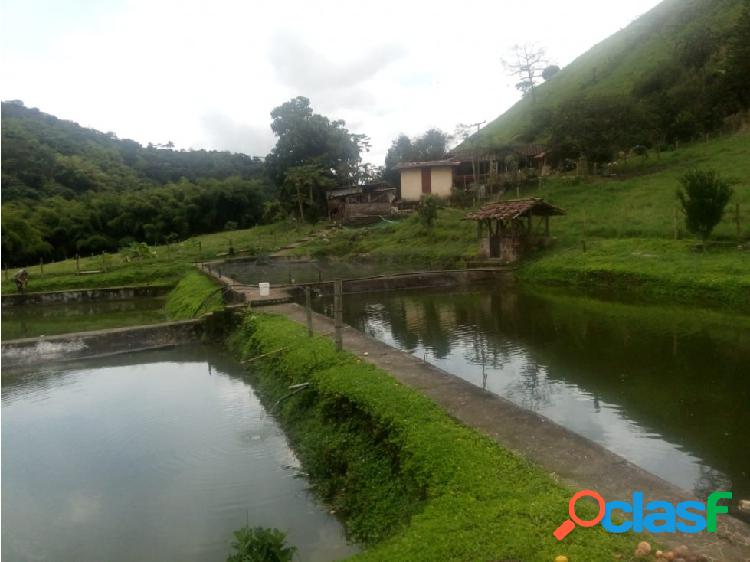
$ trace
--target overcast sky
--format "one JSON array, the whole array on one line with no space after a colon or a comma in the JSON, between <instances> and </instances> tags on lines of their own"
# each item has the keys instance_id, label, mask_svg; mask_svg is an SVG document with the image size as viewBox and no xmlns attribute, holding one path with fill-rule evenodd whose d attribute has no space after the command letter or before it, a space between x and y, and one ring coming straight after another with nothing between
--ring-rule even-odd
<instances>
[{"instance_id":1,"label":"overcast sky","mask_svg":"<svg viewBox=\"0 0 750 562\"><path fill-rule=\"evenodd\" d=\"M2 0L2 77L0 95L4 100L19 99L48 113L146 144L172 141L179 147L229 150L264 156L275 143L270 128L270 110L292 97L304 94L318 113L345 120L352 131L371 136L373 149L366 159L380 165L391 140L401 133L415 136L434 126L453 133L456 125L494 119L520 97L500 62L514 43L535 41L546 47L550 62L563 66L658 3L654 0L607 1L573 0L426 2L359 2L201 0Z\"/></svg>"}]
</instances>

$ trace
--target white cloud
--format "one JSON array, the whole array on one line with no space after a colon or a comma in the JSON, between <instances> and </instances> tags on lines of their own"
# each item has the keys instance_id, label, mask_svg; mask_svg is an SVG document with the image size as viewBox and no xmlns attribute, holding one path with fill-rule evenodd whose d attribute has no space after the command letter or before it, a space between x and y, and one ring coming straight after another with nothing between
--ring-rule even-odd
<instances>
[{"instance_id":1,"label":"white cloud","mask_svg":"<svg viewBox=\"0 0 750 562\"><path fill-rule=\"evenodd\" d=\"M459 4L433 1L427 10L422 2L265 1L215 0L211 4L198 0L80 0L60 3L55 0L4 0L2 17L3 99L19 99L50 113L145 143L172 140L181 148L210 148L248 151L262 156L273 141L269 129L271 109L292 97L305 94L316 110L334 118L344 118L355 131L372 137L371 161L381 163L390 141L400 132L414 136L433 126L452 132L457 123L494 119L519 97L503 71L500 61L513 43L533 40L545 45L551 58L562 66L654 5L658 0L634 0L628 3L538 0L531 11L527 3L490 3L472 0Z\"/></svg>"}]
</instances>

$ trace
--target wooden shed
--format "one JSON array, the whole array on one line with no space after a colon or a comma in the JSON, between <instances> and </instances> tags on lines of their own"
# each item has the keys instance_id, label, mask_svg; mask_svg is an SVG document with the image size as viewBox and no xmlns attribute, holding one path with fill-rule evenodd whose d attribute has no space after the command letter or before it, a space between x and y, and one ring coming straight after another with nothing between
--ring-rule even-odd
<instances>
[{"instance_id":1,"label":"wooden shed","mask_svg":"<svg viewBox=\"0 0 750 562\"><path fill-rule=\"evenodd\" d=\"M507 263L513 263L519 259L525 250L537 246L545 246L550 242L549 229L549 216L566 214L563 210L550 204L539 198L528 198L491 203L466 215L465 219L477 221L479 225L480 239L480 253L482 257L499 259ZM539 218L536 230L534 226L534 216Z\"/></svg>"},{"instance_id":2,"label":"wooden shed","mask_svg":"<svg viewBox=\"0 0 750 562\"><path fill-rule=\"evenodd\" d=\"M394 203L396 196L396 189L383 181L369 184L328 190L326 194L329 216L331 220L345 224L365 224L378 221L397 212Z\"/></svg>"}]
</instances>

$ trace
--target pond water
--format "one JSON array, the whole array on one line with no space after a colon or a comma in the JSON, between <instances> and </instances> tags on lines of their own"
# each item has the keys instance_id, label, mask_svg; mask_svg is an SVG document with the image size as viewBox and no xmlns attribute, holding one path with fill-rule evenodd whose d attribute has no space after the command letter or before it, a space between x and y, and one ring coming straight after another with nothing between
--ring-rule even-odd
<instances>
[{"instance_id":1,"label":"pond water","mask_svg":"<svg viewBox=\"0 0 750 562\"><path fill-rule=\"evenodd\" d=\"M305 480L300 478L295 457L275 420L267 414L243 375L243 368L229 356L211 348L196 346L83 362L68 368L35 372L2 373L2 560L109 561L224 561L228 555L233 531L245 525L276 527L288 533L288 541L299 548L299 560L320 561L341 558L357 550L347 543L341 525L309 494Z\"/></svg>"},{"instance_id":2,"label":"pond water","mask_svg":"<svg viewBox=\"0 0 750 562\"><path fill-rule=\"evenodd\" d=\"M735 500L750 496L750 318L681 307L645 306L527 289L490 287L466 291L409 291L347 295L344 299L344 321L390 345L404 350L470 382L567 427L682 488L702 494L716 490L733 490ZM330 315L330 300L319 299L316 306Z\"/></svg>"},{"instance_id":3,"label":"pond water","mask_svg":"<svg viewBox=\"0 0 750 562\"><path fill-rule=\"evenodd\" d=\"M165 298L149 297L133 299L105 301L94 301L58 304L43 304L12 306L3 306L2 311L2 340L49 335L157 323L167 321L164 309Z\"/></svg>"},{"instance_id":4,"label":"pond water","mask_svg":"<svg viewBox=\"0 0 750 562\"><path fill-rule=\"evenodd\" d=\"M253 285L262 282L268 282L273 285L301 283L310 283L340 279L349 279L371 277L430 269L430 263L423 262L418 266L408 263L383 263L382 261L365 259L341 261L333 259L320 259L316 260L281 260L259 261L243 261L227 262L215 267L224 275L232 278L241 283ZM441 269L440 264L434 264L434 269Z\"/></svg>"}]
</instances>

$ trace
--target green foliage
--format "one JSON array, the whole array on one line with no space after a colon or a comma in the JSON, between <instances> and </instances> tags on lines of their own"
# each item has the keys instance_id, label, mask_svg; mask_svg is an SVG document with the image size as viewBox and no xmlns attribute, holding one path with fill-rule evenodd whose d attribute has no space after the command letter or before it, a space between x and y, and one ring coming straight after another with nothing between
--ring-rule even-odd
<instances>
[{"instance_id":1,"label":"green foliage","mask_svg":"<svg viewBox=\"0 0 750 562\"><path fill-rule=\"evenodd\" d=\"M583 155L591 162L603 163L613 161L616 150L647 142L650 136L648 125L649 121L640 109L626 97L604 97L598 96L587 98L573 98L562 104L552 117L551 130L551 141L557 148L561 158Z\"/></svg>"},{"instance_id":2,"label":"green foliage","mask_svg":"<svg viewBox=\"0 0 750 562\"><path fill-rule=\"evenodd\" d=\"M209 277L197 271L191 271L185 275L167 297L165 308L168 317L172 320L180 320L194 318L208 312L223 309L222 291L219 285Z\"/></svg>"},{"instance_id":3,"label":"green foliage","mask_svg":"<svg viewBox=\"0 0 750 562\"><path fill-rule=\"evenodd\" d=\"M750 240L750 137L745 133L692 144L641 161L641 157L618 163L618 178L553 177L544 179L544 184L522 187L521 196L541 197L564 209L567 214L550 219L550 230L557 244L545 252L529 253L519 273L529 280L632 292L661 301L695 302L715 306L739 307L749 311L750 258L736 246ZM344 228L331 237L304 244L295 250L301 255L353 257L362 255L388 263L408 263L415 267L456 267L478 255L477 224L463 220L466 211L446 207L441 211L432 229L424 228L416 214L396 223L365 229ZM719 241L706 253L694 251L694 242L675 240L675 186L685 171L697 162L718 169L735 185L734 201L739 205L739 217L734 205L714 230L712 235ZM584 224L588 250L584 253L581 246ZM684 233L684 227L678 223L678 237ZM504 198L516 198L515 189Z\"/></svg>"},{"instance_id":4,"label":"green foliage","mask_svg":"<svg viewBox=\"0 0 750 562\"><path fill-rule=\"evenodd\" d=\"M310 199L316 210L316 216L324 216L326 212L322 188L329 186L344 186L358 183L362 152L369 149L369 142L366 136L351 133L340 119L332 121L322 115L314 113L308 98L299 96L273 109L271 127L277 138L277 144L265 160L269 175L279 192L279 199L289 213L298 210L300 203L300 190L305 187L310 188Z\"/></svg>"},{"instance_id":5,"label":"green foliage","mask_svg":"<svg viewBox=\"0 0 750 562\"><path fill-rule=\"evenodd\" d=\"M423 198L418 209L418 214L421 224L427 228L432 228L438 216L438 211L440 203L436 197L428 196Z\"/></svg>"},{"instance_id":6,"label":"green foliage","mask_svg":"<svg viewBox=\"0 0 750 562\"><path fill-rule=\"evenodd\" d=\"M291 562L297 549L293 547L286 546L285 542L286 534L277 529L257 528L244 527L234 532L235 541L231 545L235 552L227 558L227 562Z\"/></svg>"},{"instance_id":7,"label":"green foliage","mask_svg":"<svg viewBox=\"0 0 750 562\"><path fill-rule=\"evenodd\" d=\"M276 315L249 314L242 328L231 337L230 346L243 358L256 358L253 365L261 396L269 403L288 391L288 385L308 381L310 388L285 400L277 411L317 490L327 491L345 522L372 545L355 560L401 561L426 560L457 561L514 559L545 562L562 553L577 561L632 560L634 538L613 535L596 528L571 535L562 546L550 533L567 516L567 502L571 493L538 468L479 433L461 425L423 395L396 382L391 376L348 353L336 352L329 338L309 338L302 326ZM581 517L587 516L591 506L582 507Z\"/></svg>"},{"instance_id":8,"label":"green foliage","mask_svg":"<svg viewBox=\"0 0 750 562\"><path fill-rule=\"evenodd\" d=\"M721 178L715 170L691 170L679 179L683 186L676 192L686 217L686 224L689 231L697 235L705 242L724 214L724 210L732 195L732 190L727 181Z\"/></svg>"},{"instance_id":9,"label":"green foliage","mask_svg":"<svg viewBox=\"0 0 750 562\"><path fill-rule=\"evenodd\" d=\"M554 122L553 118L532 125L533 115L542 107L560 120L559 112L577 99L583 100L622 97L648 117L652 138L649 147L657 142L687 141L697 136L721 129L725 117L750 107L750 21L750 3L746 0L718 0L714 2L662 2L627 26L590 49L556 74L553 79L534 88L536 102L526 96L479 132L478 144L491 149L511 146L519 141L541 143L554 150L550 135ZM615 150L625 150L634 143L613 146ZM595 124L606 135L607 122Z\"/></svg>"},{"instance_id":10,"label":"green foliage","mask_svg":"<svg viewBox=\"0 0 750 562\"><path fill-rule=\"evenodd\" d=\"M347 257L366 257L386 263L407 264L415 268L429 267L433 268L458 266L468 257L475 255L478 247L475 223L463 220L466 211L450 208L445 208L440 211L431 228L424 226L417 212L396 223L382 223L372 227L362 228L342 228L327 238L314 240L295 249L294 254L303 255Z\"/></svg>"},{"instance_id":11,"label":"green foliage","mask_svg":"<svg viewBox=\"0 0 750 562\"><path fill-rule=\"evenodd\" d=\"M132 242L126 247L120 249L120 255L127 260L141 260L155 258L157 253L145 242Z\"/></svg>"},{"instance_id":12,"label":"green foliage","mask_svg":"<svg viewBox=\"0 0 750 562\"><path fill-rule=\"evenodd\" d=\"M438 129L430 129L422 135L412 139L405 135L399 135L392 143L386 154L384 166L383 179L396 186L400 185L400 173L394 168L399 162L420 161L428 161L439 160L445 157L450 136L446 133Z\"/></svg>"},{"instance_id":13,"label":"green foliage","mask_svg":"<svg viewBox=\"0 0 750 562\"><path fill-rule=\"evenodd\" d=\"M239 154L199 151L177 151L155 147L144 148L136 143L88 129L23 106L20 102L3 102L2 107L2 147L3 246L4 262L16 265L35 263L41 258L59 260L79 253L86 255L114 250L135 241L153 244L185 238L191 235L222 230L227 223L236 223L238 228L246 228L260 221L268 191L261 161Z\"/></svg>"},{"instance_id":14,"label":"green foliage","mask_svg":"<svg viewBox=\"0 0 750 562\"><path fill-rule=\"evenodd\" d=\"M111 255L111 266L106 273L78 275L75 258L45 264L45 274L41 277L38 265L26 267L30 274L29 291L42 291L137 285L159 285L174 286L187 273L193 270L192 262L203 261L226 255L230 243L225 232L195 236L186 241L165 246L149 247L146 243L129 246L119 253ZM293 241L306 236L315 231L315 227L302 227L292 222L281 222L231 232L231 241L236 252L253 255L266 255ZM99 257L82 255L80 259L80 271L99 270ZM13 280L2 280L2 293L14 291Z\"/></svg>"},{"instance_id":15,"label":"green foliage","mask_svg":"<svg viewBox=\"0 0 750 562\"><path fill-rule=\"evenodd\" d=\"M750 106L750 42L748 38L750 34L750 0L744 0L742 11L734 27L728 35L726 64L723 84L729 95L728 105L731 110L739 110Z\"/></svg>"}]
</instances>

